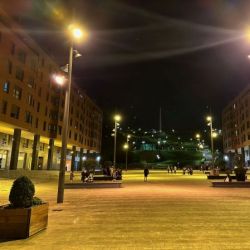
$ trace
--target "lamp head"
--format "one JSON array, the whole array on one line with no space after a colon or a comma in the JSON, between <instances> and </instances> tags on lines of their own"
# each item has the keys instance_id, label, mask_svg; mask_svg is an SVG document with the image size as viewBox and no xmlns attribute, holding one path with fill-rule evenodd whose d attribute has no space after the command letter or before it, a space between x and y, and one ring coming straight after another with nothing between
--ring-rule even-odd
<instances>
[{"instance_id":1,"label":"lamp head","mask_svg":"<svg viewBox=\"0 0 250 250\"><path fill-rule=\"evenodd\" d=\"M212 120L212 117L211 116L207 116L206 120L209 122L213 121Z\"/></svg>"},{"instance_id":2,"label":"lamp head","mask_svg":"<svg viewBox=\"0 0 250 250\"><path fill-rule=\"evenodd\" d=\"M59 85L61 86L65 84L64 83L66 82L66 80L65 76L59 74L55 74L53 77L54 81Z\"/></svg>"},{"instance_id":3,"label":"lamp head","mask_svg":"<svg viewBox=\"0 0 250 250\"><path fill-rule=\"evenodd\" d=\"M214 132L213 131L212 136L213 138L217 138L218 137L218 133Z\"/></svg>"},{"instance_id":4,"label":"lamp head","mask_svg":"<svg viewBox=\"0 0 250 250\"><path fill-rule=\"evenodd\" d=\"M121 120L121 116L118 114L114 116L115 123L116 122L120 122Z\"/></svg>"},{"instance_id":5,"label":"lamp head","mask_svg":"<svg viewBox=\"0 0 250 250\"><path fill-rule=\"evenodd\" d=\"M71 37L76 40L86 40L88 36L88 35L87 31L83 29L79 26L76 24L72 24L68 27Z\"/></svg>"},{"instance_id":6,"label":"lamp head","mask_svg":"<svg viewBox=\"0 0 250 250\"><path fill-rule=\"evenodd\" d=\"M200 134L196 134L196 138L199 139L200 139L201 135L200 137Z\"/></svg>"}]
</instances>

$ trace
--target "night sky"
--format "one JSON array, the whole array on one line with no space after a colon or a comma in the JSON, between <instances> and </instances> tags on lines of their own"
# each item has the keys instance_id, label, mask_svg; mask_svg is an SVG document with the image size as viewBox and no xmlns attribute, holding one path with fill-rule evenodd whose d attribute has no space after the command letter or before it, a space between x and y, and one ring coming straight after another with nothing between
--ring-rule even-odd
<instances>
[{"instance_id":1,"label":"night sky","mask_svg":"<svg viewBox=\"0 0 250 250\"><path fill-rule=\"evenodd\" d=\"M114 112L119 111L124 115L124 122L127 126L140 127L147 129L158 128L159 107L162 106L163 122L163 129L175 129L181 131L198 131L205 127L204 117L212 110L217 128L221 126L221 112L224 106L249 83L250 73L250 62L247 56L250 51L250 46L243 35L250 21L250 1L230 0L159 0L155 1L149 0L126 0L52 1L21 0L11 7L12 14L17 16L29 32L49 53L54 55L58 62L63 65L67 62L67 44L63 29L68 22L72 13L90 31L90 36L87 42L76 45L83 56L75 61L73 74L75 80L99 105L103 109L106 123L111 123ZM57 15L52 14L53 10L57 10Z\"/></svg>"}]
</instances>

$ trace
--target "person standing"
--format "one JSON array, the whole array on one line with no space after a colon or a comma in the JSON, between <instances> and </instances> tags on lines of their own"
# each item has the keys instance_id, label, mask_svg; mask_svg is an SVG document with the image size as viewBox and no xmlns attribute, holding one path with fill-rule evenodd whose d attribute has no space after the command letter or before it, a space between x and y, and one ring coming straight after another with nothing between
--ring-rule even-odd
<instances>
[{"instance_id":1,"label":"person standing","mask_svg":"<svg viewBox=\"0 0 250 250\"><path fill-rule=\"evenodd\" d=\"M70 173L70 181L73 182L74 176L74 172L72 170Z\"/></svg>"},{"instance_id":2,"label":"person standing","mask_svg":"<svg viewBox=\"0 0 250 250\"><path fill-rule=\"evenodd\" d=\"M174 170L174 174L176 174L177 170L177 167L175 165L173 169Z\"/></svg>"},{"instance_id":3,"label":"person standing","mask_svg":"<svg viewBox=\"0 0 250 250\"><path fill-rule=\"evenodd\" d=\"M149 175L149 171L148 168L145 168L144 171L144 182L147 181L147 176Z\"/></svg>"}]
</instances>

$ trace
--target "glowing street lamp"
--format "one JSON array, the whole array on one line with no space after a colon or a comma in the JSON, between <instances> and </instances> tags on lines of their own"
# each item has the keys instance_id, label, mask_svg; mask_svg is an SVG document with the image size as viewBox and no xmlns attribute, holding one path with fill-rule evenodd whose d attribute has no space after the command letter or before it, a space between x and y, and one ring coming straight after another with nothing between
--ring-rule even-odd
<instances>
[{"instance_id":1,"label":"glowing street lamp","mask_svg":"<svg viewBox=\"0 0 250 250\"><path fill-rule=\"evenodd\" d=\"M211 146L212 162L212 168L214 168L214 147L213 138L216 138L214 137L213 126L213 121L212 116L207 116L206 120L207 120L208 123L209 121L208 126L210 126L210 130Z\"/></svg>"},{"instance_id":2,"label":"glowing street lamp","mask_svg":"<svg viewBox=\"0 0 250 250\"><path fill-rule=\"evenodd\" d=\"M200 137L200 134L196 134L196 138L199 139L200 139L201 135Z\"/></svg>"},{"instance_id":3,"label":"glowing street lamp","mask_svg":"<svg viewBox=\"0 0 250 250\"><path fill-rule=\"evenodd\" d=\"M86 40L88 36L88 35L87 31L76 24L72 24L68 26L68 28L70 35L71 39L74 38L72 39L79 40Z\"/></svg>"},{"instance_id":4,"label":"glowing street lamp","mask_svg":"<svg viewBox=\"0 0 250 250\"><path fill-rule=\"evenodd\" d=\"M57 74L53 76L54 80L57 84L61 86L64 85L67 79L66 80L65 76L58 74L57 76Z\"/></svg>"},{"instance_id":5,"label":"glowing street lamp","mask_svg":"<svg viewBox=\"0 0 250 250\"><path fill-rule=\"evenodd\" d=\"M117 128L119 124L119 123L121 120L122 119L120 115L118 114L117 113L114 117L115 124L114 135L114 152L113 165L115 169L116 165L116 152L117 136Z\"/></svg>"},{"instance_id":6,"label":"glowing street lamp","mask_svg":"<svg viewBox=\"0 0 250 250\"><path fill-rule=\"evenodd\" d=\"M66 158L67 150L68 130L69 112L70 102L70 98L72 79L72 70L74 54L74 41L82 39L80 40L86 39L87 35L86 31L82 30L78 27L75 25L70 25L69 28L70 33L71 33L69 41L70 43L69 55L68 72L68 83L66 87L65 98L64 113L63 120L62 141L61 157L59 175L58 184L57 203L63 203L64 199L64 190L65 174ZM64 81L62 77L57 76L55 79L58 84L62 85Z\"/></svg>"},{"instance_id":7,"label":"glowing street lamp","mask_svg":"<svg viewBox=\"0 0 250 250\"><path fill-rule=\"evenodd\" d=\"M195 136L198 141L200 142L200 140L201 136L198 132Z\"/></svg>"},{"instance_id":8,"label":"glowing street lamp","mask_svg":"<svg viewBox=\"0 0 250 250\"><path fill-rule=\"evenodd\" d=\"M129 140L131 137L132 136L128 134L127 136L127 140L125 145L124 143L124 147L126 154L126 170L127 172L128 162L128 154L129 144Z\"/></svg>"},{"instance_id":9,"label":"glowing street lamp","mask_svg":"<svg viewBox=\"0 0 250 250\"><path fill-rule=\"evenodd\" d=\"M218 137L218 133L214 132L213 131L212 136L213 138L217 138Z\"/></svg>"}]
</instances>

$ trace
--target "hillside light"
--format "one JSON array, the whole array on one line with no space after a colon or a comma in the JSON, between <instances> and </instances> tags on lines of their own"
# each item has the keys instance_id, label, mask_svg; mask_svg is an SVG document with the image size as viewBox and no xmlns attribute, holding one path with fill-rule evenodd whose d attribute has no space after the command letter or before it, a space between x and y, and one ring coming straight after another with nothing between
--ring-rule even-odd
<instances>
[{"instance_id":1,"label":"hillside light","mask_svg":"<svg viewBox=\"0 0 250 250\"><path fill-rule=\"evenodd\" d=\"M198 139L199 140L201 136L199 135L201 134L196 134L196 139Z\"/></svg>"}]
</instances>

